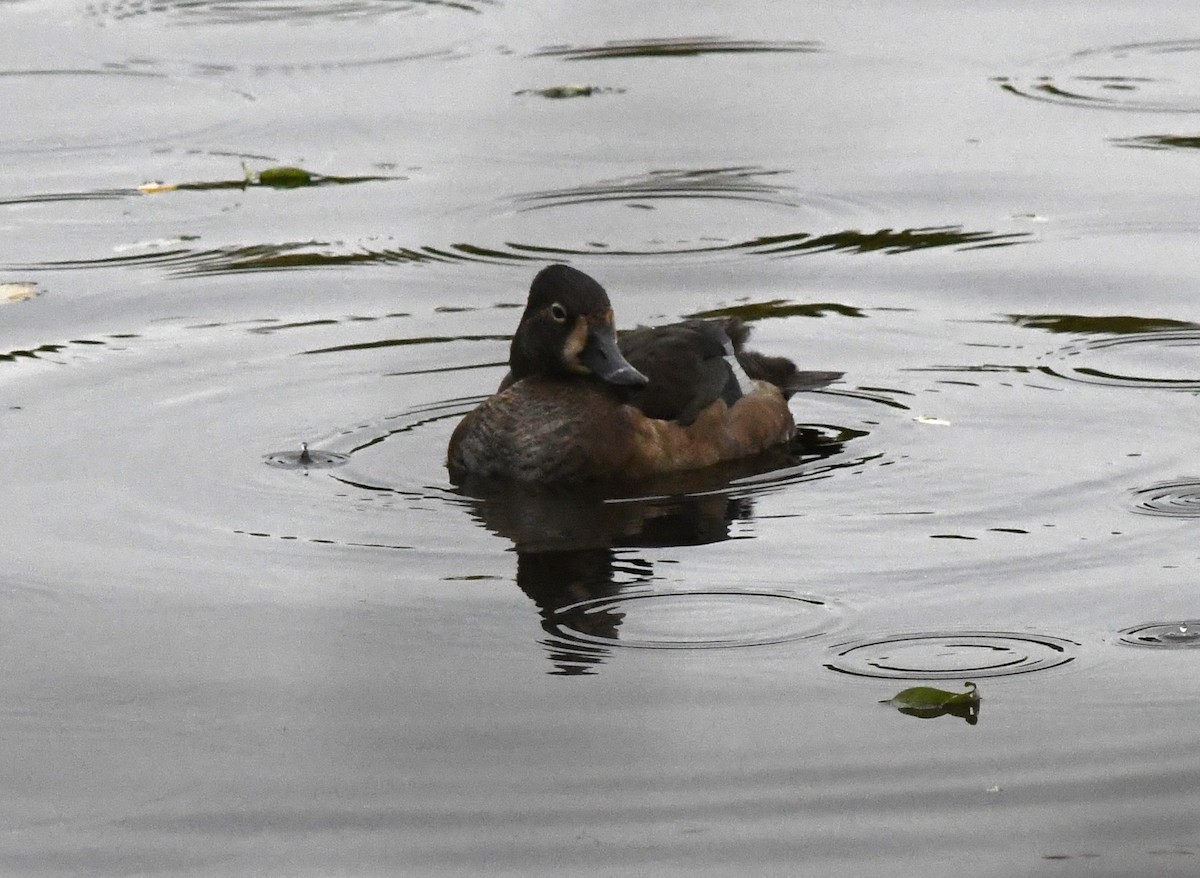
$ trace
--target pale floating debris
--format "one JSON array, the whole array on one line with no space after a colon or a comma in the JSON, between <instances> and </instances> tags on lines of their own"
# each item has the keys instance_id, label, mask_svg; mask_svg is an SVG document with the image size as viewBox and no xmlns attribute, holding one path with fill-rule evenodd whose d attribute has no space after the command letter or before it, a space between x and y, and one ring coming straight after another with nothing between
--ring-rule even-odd
<instances>
[{"instance_id":1,"label":"pale floating debris","mask_svg":"<svg viewBox=\"0 0 1200 878\"><path fill-rule=\"evenodd\" d=\"M921 424L941 426L950 426L952 422L940 418L921 415L913 418L914 421Z\"/></svg>"},{"instance_id":2,"label":"pale floating debris","mask_svg":"<svg viewBox=\"0 0 1200 878\"><path fill-rule=\"evenodd\" d=\"M1021 220L1034 223L1047 223L1051 221L1048 217L1034 213L1023 213L1019 214L1014 214L1011 218L1015 220Z\"/></svg>"},{"instance_id":3,"label":"pale floating debris","mask_svg":"<svg viewBox=\"0 0 1200 878\"><path fill-rule=\"evenodd\" d=\"M41 295L43 291L39 289L35 283L29 282L9 282L0 284L0 302L14 303L28 300Z\"/></svg>"},{"instance_id":4,"label":"pale floating debris","mask_svg":"<svg viewBox=\"0 0 1200 878\"><path fill-rule=\"evenodd\" d=\"M147 194L151 194L178 190L178 184L169 184L158 181L149 181L142 184L137 187L138 191Z\"/></svg>"},{"instance_id":5,"label":"pale floating debris","mask_svg":"<svg viewBox=\"0 0 1200 878\"><path fill-rule=\"evenodd\" d=\"M172 238L163 238L116 245L112 248L112 252L120 254L132 251L139 251L151 249L163 249L175 247L181 243L198 240L199 236L184 235Z\"/></svg>"},{"instance_id":6,"label":"pale floating debris","mask_svg":"<svg viewBox=\"0 0 1200 878\"><path fill-rule=\"evenodd\" d=\"M991 793L998 793L1002 792L1002 788L997 785L987 788L984 792Z\"/></svg>"}]
</instances>

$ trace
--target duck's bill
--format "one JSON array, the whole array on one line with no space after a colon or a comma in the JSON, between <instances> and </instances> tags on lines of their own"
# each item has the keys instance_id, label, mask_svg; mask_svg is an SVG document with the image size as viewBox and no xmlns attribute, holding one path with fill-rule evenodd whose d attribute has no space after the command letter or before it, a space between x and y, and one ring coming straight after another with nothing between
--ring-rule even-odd
<instances>
[{"instance_id":1,"label":"duck's bill","mask_svg":"<svg viewBox=\"0 0 1200 878\"><path fill-rule=\"evenodd\" d=\"M608 383L619 386L641 387L649 384L649 379L629 363L619 350L615 334L609 329L590 327L586 346L579 357L580 362L595 376Z\"/></svg>"}]
</instances>

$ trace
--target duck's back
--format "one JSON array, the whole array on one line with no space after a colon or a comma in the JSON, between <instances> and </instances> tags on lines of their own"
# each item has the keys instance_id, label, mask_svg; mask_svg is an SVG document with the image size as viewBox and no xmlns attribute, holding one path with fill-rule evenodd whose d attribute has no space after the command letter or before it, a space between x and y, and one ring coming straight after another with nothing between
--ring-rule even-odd
<instances>
[{"instance_id":1,"label":"duck's back","mask_svg":"<svg viewBox=\"0 0 1200 878\"><path fill-rule=\"evenodd\" d=\"M642 327L619 334L619 349L630 363L650 380L647 386L627 392L627 401L642 411L647 417L691 424L700 412L721 397L730 407L741 397L743 390L727 357L733 350L723 324L712 321L691 320L658 327Z\"/></svg>"},{"instance_id":2,"label":"duck's back","mask_svg":"<svg viewBox=\"0 0 1200 878\"><path fill-rule=\"evenodd\" d=\"M676 421L684 425L691 424L700 412L721 398L729 407L753 389L751 379L776 385L786 399L796 392L821 388L840 378L842 373L800 371L790 359L765 355L743 348L751 329L737 317L716 319L695 319L657 327L642 327L619 334L619 345L622 353L635 368L650 379L647 386L627 392L627 401L652 418Z\"/></svg>"}]
</instances>

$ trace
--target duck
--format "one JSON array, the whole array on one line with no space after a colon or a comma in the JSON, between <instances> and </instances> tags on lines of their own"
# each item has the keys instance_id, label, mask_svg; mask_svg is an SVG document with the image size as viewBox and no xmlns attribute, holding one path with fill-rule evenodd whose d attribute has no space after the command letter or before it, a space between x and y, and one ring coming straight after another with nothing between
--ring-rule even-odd
<instances>
[{"instance_id":1,"label":"duck","mask_svg":"<svg viewBox=\"0 0 1200 878\"><path fill-rule=\"evenodd\" d=\"M800 372L790 359L745 350L750 328L737 317L689 320L617 333L612 304L604 287L588 274L562 263L543 267L532 280L526 306L510 344L509 369L495 392L462 418L451 435L445 460L452 484L473 480L543 486L630 482L709 467L719 463L753 456L791 440L796 428L787 400L796 391L818 389L842 377L840 372Z\"/></svg>"}]
</instances>

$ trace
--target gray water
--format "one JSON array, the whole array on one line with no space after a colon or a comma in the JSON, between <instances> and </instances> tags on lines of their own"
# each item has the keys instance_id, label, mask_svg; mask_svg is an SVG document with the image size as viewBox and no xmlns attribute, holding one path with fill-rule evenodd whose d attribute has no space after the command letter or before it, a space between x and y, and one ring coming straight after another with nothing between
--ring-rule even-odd
<instances>
[{"instance_id":1,"label":"gray water","mask_svg":"<svg viewBox=\"0 0 1200 878\"><path fill-rule=\"evenodd\" d=\"M439 2L82 2L0 2L0 481L2 485L0 873L18 875L413 875L1192 876L1200 873L1199 637L1200 419L1200 27L1188 4L707 4ZM530 278L547 261L568 261L606 284L622 326L717 312L746 316L758 348L846 378L791 402L807 445L765 467L708 474L605 501L478 501L451 488L442 461L453 424L497 384ZM982 695L978 716L911 717L881 702L916 684L960 691L970 679ZM318 185L287 189L245 184L278 165L308 169Z\"/></svg>"}]
</instances>

